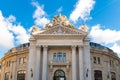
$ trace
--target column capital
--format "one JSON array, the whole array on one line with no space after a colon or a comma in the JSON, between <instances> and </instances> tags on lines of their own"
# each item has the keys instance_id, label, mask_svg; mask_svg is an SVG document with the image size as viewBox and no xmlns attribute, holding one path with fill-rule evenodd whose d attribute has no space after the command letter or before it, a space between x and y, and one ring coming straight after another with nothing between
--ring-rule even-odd
<instances>
[{"instance_id":1,"label":"column capital","mask_svg":"<svg viewBox=\"0 0 120 80\"><path fill-rule=\"evenodd\" d=\"M77 47L77 45L72 45L71 48L73 49Z\"/></svg>"},{"instance_id":2,"label":"column capital","mask_svg":"<svg viewBox=\"0 0 120 80\"><path fill-rule=\"evenodd\" d=\"M43 45L42 44L43 48L47 48L49 46L47 45Z\"/></svg>"},{"instance_id":3,"label":"column capital","mask_svg":"<svg viewBox=\"0 0 120 80\"><path fill-rule=\"evenodd\" d=\"M42 46L38 44L37 43L36 48L40 48Z\"/></svg>"},{"instance_id":4,"label":"column capital","mask_svg":"<svg viewBox=\"0 0 120 80\"><path fill-rule=\"evenodd\" d=\"M78 45L78 48L83 48L85 46L81 45Z\"/></svg>"},{"instance_id":5,"label":"column capital","mask_svg":"<svg viewBox=\"0 0 120 80\"><path fill-rule=\"evenodd\" d=\"M35 43L30 43L30 48L34 48L36 46Z\"/></svg>"}]
</instances>

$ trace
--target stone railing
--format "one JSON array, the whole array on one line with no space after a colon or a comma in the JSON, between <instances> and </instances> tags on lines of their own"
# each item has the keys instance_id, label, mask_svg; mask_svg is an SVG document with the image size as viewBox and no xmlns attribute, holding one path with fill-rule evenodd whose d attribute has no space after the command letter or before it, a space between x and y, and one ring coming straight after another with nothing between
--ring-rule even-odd
<instances>
[{"instance_id":1,"label":"stone railing","mask_svg":"<svg viewBox=\"0 0 120 80\"><path fill-rule=\"evenodd\" d=\"M70 65L70 61L66 61L62 60L60 61L56 60L56 61L53 60L49 62L49 65Z\"/></svg>"}]
</instances>

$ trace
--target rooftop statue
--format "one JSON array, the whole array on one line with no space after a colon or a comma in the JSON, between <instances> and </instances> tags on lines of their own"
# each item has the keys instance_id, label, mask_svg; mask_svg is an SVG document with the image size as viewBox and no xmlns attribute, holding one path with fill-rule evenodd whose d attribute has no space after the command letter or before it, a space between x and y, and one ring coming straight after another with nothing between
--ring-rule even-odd
<instances>
[{"instance_id":1,"label":"rooftop statue","mask_svg":"<svg viewBox=\"0 0 120 80\"><path fill-rule=\"evenodd\" d=\"M71 24L69 22L66 17L67 16L58 15L56 16L55 16L51 22L45 25L47 26L44 28L49 28L53 27L57 25L60 25L71 28L73 28L75 27Z\"/></svg>"},{"instance_id":2,"label":"rooftop statue","mask_svg":"<svg viewBox=\"0 0 120 80\"><path fill-rule=\"evenodd\" d=\"M88 30L85 24L83 24L83 25L80 29L83 31L88 33Z\"/></svg>"},{"instance_id":3,"label":"rooftop statue","mask_svg":"<svg viewBox=\"0 0 120 80\"><path fill-rule=\"evenodd\" d=\"M39 31L39 29L37 25L35 24L32 29L31 32L31 34L35 32Z\"/></svg>"}]
</instances>

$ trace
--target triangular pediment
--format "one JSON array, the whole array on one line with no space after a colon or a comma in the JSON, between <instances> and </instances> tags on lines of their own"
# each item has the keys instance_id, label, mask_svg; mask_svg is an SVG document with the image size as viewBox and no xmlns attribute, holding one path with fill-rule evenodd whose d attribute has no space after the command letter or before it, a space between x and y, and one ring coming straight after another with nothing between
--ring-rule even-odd
<instances>
[{"instance_id":1,"label":"triangular pediment","mask_svg":"<svg viewBox=\"0 0 120 80\"><path fill-rule=\"evenodd\" d=\"M36 35L47 34L76 34L85 35L85 37L88 33L88 31L85 25L82 26L81 29L78 29L73 26L67 19L65 16L55 16L50 23L46 24L47 25L43 28L45 29L40 29L36 26L34 26L31 32L32 35Z\"/></svg>"},{"instance_id":2,"label":"triangular pediment","mask_svg":"<svg viewBox=\"0 0 120 80\"><path fill-rule=\"evenodd\" d=\"M88 33L81 31L83 30L81 30L74 28L75 29L67 27L61 25L57 25L53 27L54 28L47 29L40 33L38 34L81 34L86 35Z\"/></svg>"}]
</instances>

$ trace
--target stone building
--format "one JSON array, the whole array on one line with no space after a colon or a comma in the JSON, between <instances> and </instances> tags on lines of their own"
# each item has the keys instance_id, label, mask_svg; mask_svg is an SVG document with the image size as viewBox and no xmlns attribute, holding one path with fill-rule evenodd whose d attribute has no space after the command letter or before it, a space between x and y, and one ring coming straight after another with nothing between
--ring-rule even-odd
<instances>
[{"instance_id":1,"label":"stone building","mask_svg":"<svg viewBox=\"0 0 120 80\"><path fill-rule=\"evenodd\" d=\"M35 24L31 32L31 37L30 35L29 43L21 44L20 46L10 49L4 56L1 60L1 73L0 71L1 76L0 80L120 80L120 60L116 53L114 52L110 49L106 47L96 43L92 42L91 43L88 37L88 31L85 25L84 25L79 29L75 28L66 18L67 17L63 16L59 15L60 16L55 16L51 21L50 23L46 24L45 28L41 29L39 29Z\"/></svg>"}]
</instances>

